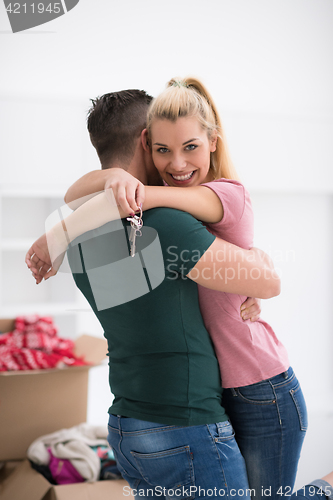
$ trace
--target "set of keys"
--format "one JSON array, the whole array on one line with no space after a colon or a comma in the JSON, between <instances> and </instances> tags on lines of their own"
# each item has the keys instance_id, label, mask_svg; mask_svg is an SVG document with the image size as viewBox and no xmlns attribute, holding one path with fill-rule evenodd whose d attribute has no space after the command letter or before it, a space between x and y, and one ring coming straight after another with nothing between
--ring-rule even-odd
<instances>
[{"instance_id":1,"label":"set of keys","mask_svg":"<svg viewBox=\"0 0 333 500\"><path fill-rule=\"evenodd\" d=\"M140 208L140 215L135 215L127 218L128 221L130 221L131 228L129 237L130 247L130 256L133 257L135 256L136 244L135 244L137 236L141 236L142 234L141 229L143 225L142 214L142 208Z\"/></svg>"}]
</instances>

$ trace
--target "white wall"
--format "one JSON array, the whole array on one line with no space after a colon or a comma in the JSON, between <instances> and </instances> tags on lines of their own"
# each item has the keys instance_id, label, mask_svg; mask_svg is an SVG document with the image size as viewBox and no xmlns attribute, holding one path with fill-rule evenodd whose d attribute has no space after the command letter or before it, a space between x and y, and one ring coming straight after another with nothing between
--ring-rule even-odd
<instances>
[{"instance_id":1,"label":"white wall","mask_svg":"<svg viewBox=\"0 0 333 500\"><path fill-rule=\"evenodd\" d=\"M100 0L83 0L68 14L50 23L22 33L12 34L3 5L0 5L0 49L1 53L0 106L0 156L1 184L9 185L19 183L33 187L38 182L66 185L90 169L100 168L85 131L85 116L91 97L122 88L143 88L153 94L158 93L171 76L192 74L202 77L220 107L232 155L242 178L252 195L256 218L256 244L269 252L281 270L283 285L281 296L263 304L263 317L270 321L289 350L291 360L301 381L314 422L320 421L320 430L327 429L319 442L312 436L303 450L299 481L328 471L333 461L333 436L330 430L333 411L332 334L332 272L333 156L332 143L333 121L333 1L326 0L208 0L204 3L194 0L108 2ZM92 375L89 415L90 422L104 421L104 410L110 403L104 366ZM81 324L95 333L101 330L90 313L81 313ZM315 435L314 425L309 436Z\"/></svg>"}]
</instances>

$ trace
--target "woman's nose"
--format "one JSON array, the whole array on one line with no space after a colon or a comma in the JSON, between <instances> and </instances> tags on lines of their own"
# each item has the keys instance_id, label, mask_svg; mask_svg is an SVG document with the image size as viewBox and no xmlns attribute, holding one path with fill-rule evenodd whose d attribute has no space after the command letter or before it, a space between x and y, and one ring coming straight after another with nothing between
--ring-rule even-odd
<instances>
[{"instance_id":1,"label":"woman's nose","mask_svg":"<svg viewBox=\"0 0 333 500\"><path fill-rule=\"evenodd\" d=\"M173 168L180 171L185 169L186 167L186 163L185 158L181 155L173 155L171 163Z\"/></svg>"}]
</instances>

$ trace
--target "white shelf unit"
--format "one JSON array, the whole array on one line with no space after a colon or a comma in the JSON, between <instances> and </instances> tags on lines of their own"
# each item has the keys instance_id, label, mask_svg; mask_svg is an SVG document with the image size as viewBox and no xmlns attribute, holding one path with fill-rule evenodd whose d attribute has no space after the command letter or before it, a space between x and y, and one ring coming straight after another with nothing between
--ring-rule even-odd
<instances>
[{"instance_id":1,"label":"white shelf unit","mask_svg":"<svg viewBox=\"0 0 333 500\"><path fill-rule=\"evenodd\" d=\"M48 216L64 204L63 197L66 190L62 185L52 189L41 186L34 188L30 186L16 186L0 185L0 313L1 317L15 317L21 315L35 314L52 316L59 329L59 335L68 338L75 338L78 333L78 311L88 310L88 305L83 303L70 273L59 272L56 277L36 285L34 280L24 261L26 253L33 242L45 232L45 221Z\"/></svg>"}]
</instances>

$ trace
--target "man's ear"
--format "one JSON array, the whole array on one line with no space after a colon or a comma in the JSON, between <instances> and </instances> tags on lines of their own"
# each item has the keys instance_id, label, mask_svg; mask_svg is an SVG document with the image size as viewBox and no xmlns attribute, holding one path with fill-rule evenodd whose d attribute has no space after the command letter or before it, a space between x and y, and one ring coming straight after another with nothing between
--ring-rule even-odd
<instances>
[{"instance_id":1,"label":"man's ear","mask_svg":"<svg viewBox=\"0 0 333 500\"><path fill-rule=\"evenodd\" d=\"M142 145L144 149L146 152L150 152L150 147L148 137L148 133L146 127L141 133L141 139Z\"/></svg>"}]
</instances>

